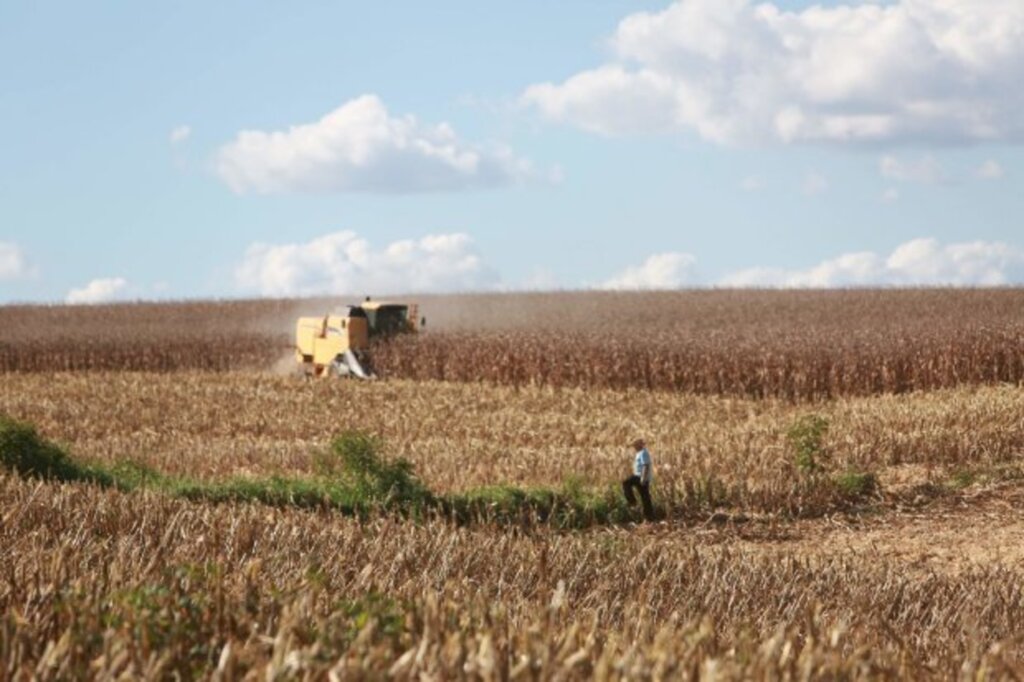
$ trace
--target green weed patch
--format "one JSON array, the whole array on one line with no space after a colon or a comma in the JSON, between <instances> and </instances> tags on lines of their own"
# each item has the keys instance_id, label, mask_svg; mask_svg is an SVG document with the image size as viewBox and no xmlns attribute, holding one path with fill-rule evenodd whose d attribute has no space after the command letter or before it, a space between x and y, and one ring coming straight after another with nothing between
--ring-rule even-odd
<instances>
[{"instance_id":1,"label":"green weed patch","mask_svg":"<svg viewBox=\"0 0 1024 682\"><path fill-rule=\"evenodd\" d=\"M561 490L491 486L448 495L437 495L417 478L411 464L403 459L388 460L381 455L383 444L379 438L356 432L344 432L333 440L328 450L314 453L315 476L302 478L276 476L261 478L236 477L223 480L207 481L164 474L137 462L125 461L106 466L81 464L58 446L40 437L33 426L0 416L0 461L5 469L20 476L60 482L83 482L130 491L144 489L157 491L176 498L209 503L253 503L279 507L326 508L361 517L378 510L417 518L440 514L461 522L529 523L540 522L575 528L630 520L630 510L610 491L599 495L585 489L578 480L567 481Z\"/></svg>"}]
</instances>

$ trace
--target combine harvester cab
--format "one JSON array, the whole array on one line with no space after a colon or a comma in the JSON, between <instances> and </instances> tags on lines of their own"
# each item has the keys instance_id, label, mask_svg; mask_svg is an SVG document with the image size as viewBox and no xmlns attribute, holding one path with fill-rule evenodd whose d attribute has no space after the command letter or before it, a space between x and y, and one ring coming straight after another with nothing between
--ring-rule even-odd
<instances>
[{"instance_id":1,"label":"combine harvester cab","mask_svg":"<svg viewBox=\"0 0 1024 682\"><path fill-rule=\"evenodd\" d=\"M329 376L348 376L364 379L376 378L369 368L369 350L371 338L391 336L402 333L415 333L419 330L418 307L414 304L375 302L368 300L360 306L348 306L344 312L317 317L307 317L299 318L296 325L296 359L303 368L307 376L324 377Z\"/></svg>"}]
</instances>

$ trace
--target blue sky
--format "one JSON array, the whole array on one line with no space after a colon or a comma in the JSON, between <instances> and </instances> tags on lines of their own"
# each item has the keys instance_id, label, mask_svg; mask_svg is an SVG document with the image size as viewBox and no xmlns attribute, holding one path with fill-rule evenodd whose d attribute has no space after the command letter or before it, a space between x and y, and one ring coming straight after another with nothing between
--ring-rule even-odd
<instances>
[{"instance_id":1,"label":"blue sky","mask_svg":"<svg viewBox=\"0 0 1024 682\"><path fill-rule=\"evenodd\" d=\"M900 0L882 4L781 2L757 5L741 0L377 3L180 2L169 5L11 2L0 12L0 301L47 301L547 287L810 286L1024 282L1022 99L1024 9L1011 0Z\"/></svg>"}]
</instances>

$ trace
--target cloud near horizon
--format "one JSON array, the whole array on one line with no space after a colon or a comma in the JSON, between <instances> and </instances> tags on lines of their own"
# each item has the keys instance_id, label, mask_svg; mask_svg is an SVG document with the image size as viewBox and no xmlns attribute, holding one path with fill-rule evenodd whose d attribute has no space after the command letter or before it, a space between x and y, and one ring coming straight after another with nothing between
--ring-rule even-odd
<instances>
[{"instance_id":1,"label":"cloud near horizon","mask_svg":"<svg viewBox=\"0 0 1024 682\"><path fill-rule=\"evenodd\" d=\"M235 271L236 284L242 291L272 297L328 295L375 295L409 293L454 292L492 289L498 284L497 274L484 264L469 236L462 233L428 235L422 238L395 241L378 250L353 231L346 230L324 235L303 243L251 245Z\"/></svg>"},{"instance_id":2,"label":"cloud near horizon","mask_svg":"<svg viewBox=\"0 0 1024 682\"><path fill-rule=\"evenodd\" d=\"M33 271L23 251L16 243L0 241L0 281L7 280L15 280L29 277Z\"/></svg>"},{"instance_id":3,"label":"cloud near horizon","mask_svg":"<svg viewBox=\"0 0 1024 682\"><path fill-rule=\"evenodd\" d=\"M426 125L410 115L395 117L390 114L382 101L375 95L363 95L344 104L315 122L293 126L283 131L243 130L230 142L221 148L216 158L216 172L234 192L276 193L281 192L318 193L349 192L406 193L460 190L508 185L535 177L531 163L502 146L484 147L463 142L448 124Z\"/></svg>"},{"instance_id":4,"label":"cloud near horizon","mask_svg":"<svg viewBox=\"0 0 1024 682\"><path fill-rule=\"evenodd\" d=\"M560 83L539 83L526 88L520 99L550 120L566 122L589 131L606 134L691 131L707 140L731 145L809 143L862 144L925 142L941 146L981 141L1024 142L1024 119L1019 114L1024 104L1024 39L1024 4L1016 0L896 0L890 3L861 2L788 11L771 2L748 0L678 0L662 11L634 13L622 19L610 41L612 60L593 69L576 73Z\"/></svg>"},{"instance_id":5,"label":"cloud near horizon","mask_svg":"<svg viewBox=\"0 0 1024 682\"><path fill-rule=\"evenodd\" d=\"M806 269L791 269L756 267L734 273L722 279L718 285L730 287L816 288L891 286L997 286L1024 283L1024 250L1001 242L978 241L943 245L937 239L921 238L899 245L888 256L869 251L846 253Z\"/></svg>"},{"instance_id":6,"label":"cloud near horizon","mask_svg":"<svg viewBox=\"0 0 1024 682\"><path fill-rule=\"evenodd\" d=\"M534 290L547 284L563 290L554 273L547 273L543 285L531 278L519 284L503 282L498 273L486 264L469 236L461 233L429 235L419 239L399 240L378 249L352 231L338 231L299 244L252 244L235 271L236 286L244 293L275 297L330 295L369 295ZM608 290L669 290L687 287L816 288L916 286L998 286L1024 283L1024 249L1001 242L980 241L944 244L933 238L920 238L898 245L889 255L868 251L845 253L800 270L761 266L735 271L716 281L699 281L696 271L698 259L690 253L664 252L651 255L638 264L628 266L592 288Z\"/></svg>"},{"instance_id":7,"label":"cloud near horizon","mask_svg":"<svg viewBox=\"0 0 1024 682\"><path fill-rule=\"evenodd\" d=\"M597 288L613 290L638 290L671 289L679 288L691 282L692 270L697 258L689 254L676 252L668 252L651 255L641 265L628 267L603 283Z\"/></svg>"},{"instance_id":8,"label":"cloud near horizon","mask_svg":"<svg viewBox=\"0 0 1024 682\"><path fill-rule=\"evenodd\" d=\"M128 284L127 280L121 277L112 277L93 279L83 287L70 290L65 301L70 304L92 304L105 303L124 299L125 290Z\"/></svg>"}]
</instances>

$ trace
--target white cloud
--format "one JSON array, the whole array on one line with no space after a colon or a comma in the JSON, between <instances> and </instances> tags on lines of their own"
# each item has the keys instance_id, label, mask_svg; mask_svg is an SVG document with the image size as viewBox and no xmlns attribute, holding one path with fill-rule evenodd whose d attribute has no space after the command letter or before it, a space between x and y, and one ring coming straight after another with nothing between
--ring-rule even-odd
<instances>
[{"instance_id":1,"label":"white cloud","mask_svg":"<svg viewBox=\"0 0 1024 682\"><path fill-rule=\"evenodd\" d=\"M628 267L602 284L599 288L619 290L665 289L678 288L688 282L696 260L692 255L684 253L670 252L651 255L641 265Z\"/></svg>"},{"instance_id":2,"label":"white cloud","mask_svg":"<svg viewBox=\"0 0 1024 682\"><path fill-rule=\"evenodd\" d=\"M1004 243L979 241L944 245L934 239L917 239L902 244L887 256L868 251L845 254L804 270L791 270L772 268L752 268L735 273L723 279L720 285L743 287L753 286L794 288L809 287L953 285L962 286L993 286L1024 282L1024 250Z\"/></svg>"},{"instance_id":3,"label":"white cloud","mask_svg":"<svg viewBox=\"0 0 1024 682\"><path fill-rule=\"evenodd\" d=\"M221 177L235 192L338 192L359 191L397 193L452 190L503 185L534 177L531 164L503 147L481 147L462 142L447 123L428 127L412 116L392 117L379 97L365 95L345 103L316 122L293 126L284 131L245 130L219 151L215 168Z\"/></svg>"},{"instance_id":4,"label":"white cloud","mask_svg":"<svg viewBox=\"0 0 1024 682\"><path fill-rule=\"evenodd\" d=\"M187 140L190 136L192 131L189 125L180 125L171 130L169 137L169 141L173 144L178 144Z\"/></svg>"},{"instance_id":5,"label":"white cloud","mask_svg":"<svg viewBox=\"0 0 1024 682\"><path fill-rule=\"evenodd\" d=\"M654 131L692 131L704 138L723 143L867 143L921 141L950 144L972 141L1022 141L1024 134L1024 88L1024 4L1017 0L895 0L886 3L860 2L830 6L816 4L794 12L773 3L754 0L678 0L662 11L636 13L623 18L610 41L612 57L607 64L575 74L562 82L532 85L521 99L551 119L607 134Z\"/></svg>"},{"instance_id":6,"label":"white cloud","mask_svg":"<svg viewBox=\"0 0 1024 682\"><path fill-rule=\"evenodd\" d=\"M572 77L560 85L548 83L531 86L524 95L525 102L538 106L545 114L554 119L570 121L587 131L605 134L655 132L671 129L674 123L673 111L676 97L671 80L647 70L631 72L619 66L605 66Z\"/></svg>"},{"instance_id":7,"label":"white cloud","mask_svg":"<svg viewBox=\"0 0 1024 682\"><path fill-rule=\"evenodd\" d=\"M128 283L124 278L118 277L100 278L92 280L85 287L70 290L65 301L70 304L89 304L102 303L122 299Z\"/></svg>"},{"instance_id":8,"label":"white cloud","mask_svg":"<svg viewBox=\"0 0 1024 682\"><path fill-rule=\"evenodd\" d=\"M947 178L941 165L934 157L926 156L916 160L907 161L888 155L881 158L879 165L880 173L884 178L901 182L907 182L930 185L945 182Z\"/></svg>"},{"instance_id":9,"label":"white cloud","mask_svg":"<svg viewBox=\"0 0 1024 682\"><path fill-rule=\"evenodd\" d=\"M882 198L883 202L888 203L894 203L898 201L900 197L899 191L895 188L889 188L885 189L882 194Z\"/></svg>"},{"instance_id":10,"label":"white cloud","mask_svg":"<svg viewBox=\"0 0 1024 682\"><path fill-rule=\"evenodd\" d=\"M0 242L0 281L20 279L31 276L32 270L23 251L17 244L9 242Z\"/></svg>"},{"instance_id":11,"label":"white cloud","mask_svg":"<svg viewBox=\"0 0 1024 682\"><path fill-rule=\"evenodd\" d=\"M816 172L811 172L806 175L802 183L802 191L806 194L811 196L823 193L828 189L829 184L827 178Z\"/></svg>"},{"instance_id":12,"label":"white cloud","mask_svg":"<svg viewBox=\"0 0 1024 682\"><path fill-rule=\"evenodd\" d=\"M989 180L997 180L1005 177L1005 171L1000 163L994 160L987 160L976 169L975 173L978 178Z\"/></svg>"},{"instance_id":13,"label":"white cloud","mask_svg":"<svg viewBox=\"0 0 1024 682\"><path fill-rule=\"evenodd\" d=\"M417 240L396 241L377 251L353 231L340 231L316 238L308 242L276 245L258 243L250 246L235 273L237 283L242 290L265 296L353 295L400 293L470 291L495 288L497 275L483 263L468 235L461 233L429 235Z\"/></svg>"}]
</instances>

